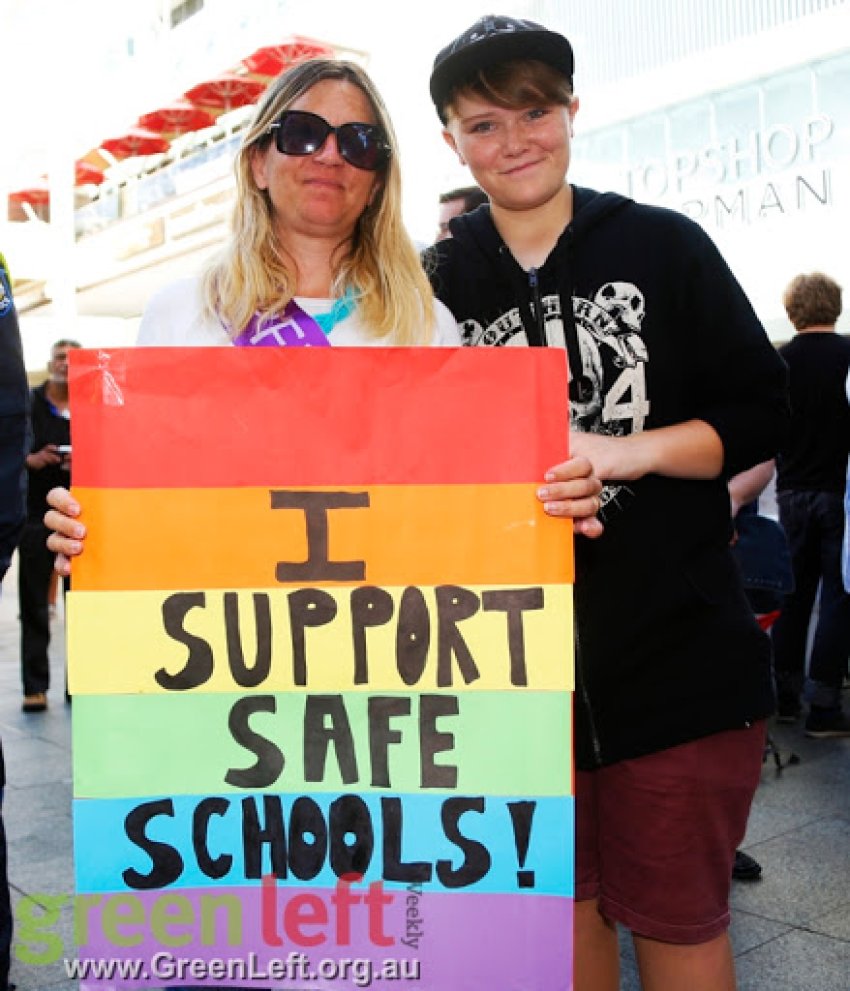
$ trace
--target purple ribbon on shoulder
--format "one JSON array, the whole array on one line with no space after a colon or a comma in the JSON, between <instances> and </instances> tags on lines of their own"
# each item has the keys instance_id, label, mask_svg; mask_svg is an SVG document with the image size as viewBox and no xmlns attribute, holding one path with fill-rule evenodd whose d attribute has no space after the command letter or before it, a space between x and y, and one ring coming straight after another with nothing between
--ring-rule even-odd
<instances>
[{"instance_id":1,"label":"purple ribbon on shoulder","mask_svg":"<svg viewBox=\"0 0 850 991\"><path fill-rule=\"evenodd\" d=\"M233 342L236 346L259 347L302 346L317 347L330 346L330 342L319 324L294 301L290 301L281 315L264 319L258 314L254 315L239 335L234 338Z\"/></svg>"}]
</instances>

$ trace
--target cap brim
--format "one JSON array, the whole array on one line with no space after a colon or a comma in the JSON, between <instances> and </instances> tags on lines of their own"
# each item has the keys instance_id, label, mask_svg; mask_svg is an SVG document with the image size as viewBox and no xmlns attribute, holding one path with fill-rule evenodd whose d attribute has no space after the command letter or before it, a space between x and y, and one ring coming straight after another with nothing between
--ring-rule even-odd
<instances>
[{"instance_id":1,"label":"cap brim","mask_svg":"<svg viewBox=\"0 0 850 991\"><path fill-rule=\"evenodd\" d=\"M457 87L474 78L479 71L499 63L519 59L534 59L551 66L571 80L573 71L573 50L566 38L551 31L536 31L508 32L497 34L468 45L444 58L434 69L430 81L430 91L432 99L440 113L452 91Z\"/></svg>"}]
</instances>

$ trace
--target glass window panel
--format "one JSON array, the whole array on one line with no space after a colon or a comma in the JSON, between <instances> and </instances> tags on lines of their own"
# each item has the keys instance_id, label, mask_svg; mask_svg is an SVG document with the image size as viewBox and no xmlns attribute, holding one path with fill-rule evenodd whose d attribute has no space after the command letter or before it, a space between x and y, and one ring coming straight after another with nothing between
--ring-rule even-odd
<instances>
[{"instance_id":1,"label":"glass window panel","mask_svg":"<svg viewBox=\"0 0 850 991\"><path fill-rule=\"evenodd\" d=\"M572 147L572 159L570 169L571 180L599 189L621 191L627 191L627 168L625 146L625 129L621 126L614 126L574 140Z\"/></svg>"},{"instance_id":2,"label":"glass window panel","mask_svg":"<svg viewBox=\"0 0 850 991\"><path fill-rule=\"evenodd\" d=\"M790 124L795 126L806 119L812 113L812 88L810 71L806 68L765 79L762 85L764 122L766 129L778 125Z\"/></svg>"},{"instance_id":3,"label":"glass window panel","mask_svg":"<svg viewBox=\"0 0 850 991\"><path fill-rule=\"evenodd\" d=\"M804 165L810 161L808 130L813 110L813 96L812 75L807 67L763 80L762 85L763 129L761 136L761 159L763 171L767 173L780 171Z\"/></svg>"},{"instance_id":4,"label":"glass window panel","mask_svg":"<svg viewBox=\"0 0 850 991\"><path fill-rule=\"evenodd\" d=\"M664 115L657 113L645 118L633 121L626 125L627 154L629 171L628 193L640 201L661 202L669 190L669 179L667 165L666 119Z\"/></svg>"},{"instance_id":5,"label":"glass window panel","mask_svg":"<svg viewBox=\"0 0 850 991\"><path fill-rule=\"evenodd\" d=\"M657 113L648 117L632 121L627 127L628 137L629 155L632 165L647 159L663 159L666 155L666 129L664 115Z\"/></svg>"},{"instance_id":6,"label":"glass window panel","mask_svg":"<svg viewBox=\"0 0 850 991\"><path fill-rule=\"evenodd\" d=\"M706 178L701 163L701 153L712 143L711 114L711 102L706 99L687 103L669 111L669 128L671 152L669 165L672 190L677 194L690 195L705 185Z\"/></svg>"},{"instance_id":7,"label":"glass window panel","mask_svg":"<svg viewBox=\"0 0 850 991\"><path fill-rule=\"evenodd\" d=\"M816 112L829 118L832 124L831 132L828 139L817 143L813 142L813 160L818 161L828 160L838 156L845 157L850 156L850 101L847 96L850 92L850 53L816 64L814 68L816 91Z\"/></svg>"},{"instance_id":8,"label":"glass window panel","mask_svg":"<svg viewBox=\"0 0 850 991\"><path fill-rule=\"evenodd\" d=\"M757 175L759 162L758 135L760 118L758 89L753 85L744 88L717 95L714 100L717 139L725 166L726 180L733 182L752 178Z\"/></svg>"}]
</instances>

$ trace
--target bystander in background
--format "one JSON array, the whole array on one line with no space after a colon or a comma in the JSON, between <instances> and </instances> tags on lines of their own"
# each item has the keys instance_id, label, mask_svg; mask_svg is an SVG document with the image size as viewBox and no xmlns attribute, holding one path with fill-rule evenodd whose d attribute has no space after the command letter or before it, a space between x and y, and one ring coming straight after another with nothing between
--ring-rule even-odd
<instances>
[{"instance_id":1,"label":"bystander in background","mask_svg":"<svg viewBox=\"0 0 850 991\"><path fill-rule=\"evenodd\" d=\"M728 482L731 515L734 522L734 531L732 543L733 556L740 571L744 591L760 626L765 630L769 630L778 617L783 596L793 589L793 578L787 541L781 525L774 519L761 514L759 498L772 481L775 471L775 461L771 459L734 476ZM762 867L753 856L738 848L731 876L738 881L756 881L762 876ZM773 752L778 760L778 751L769 736L766 752Z\"/></svg>"},{"instance_id":2,"label":"bystander in background","mask_svg":"<svg viewBox=\"0 0 850 991\"><path fill-rule=\"evenodd\" d=\"M449 223L453 218L473 210L482 204L488 202L487 194L477 185L452 189L440 195L439 200L438 225L436 241L451 237Z\"/></svg>"},{"instance_id":3,"label":"bystander in background","mask_svg":"<svg viewBox=\"0 0 850 991\"><path fill-rule=\"evenodd\" d=\"M845 519L842 560L842 574L845 591L850 592L850 455L848 455L847 473L845 489L844 504ZM850 372L847 377L845 388L849 406L850 404ZM850 657L847 661L850 665ZM850 676L850 670L847 675Z\"/></svg>"},{"instance_id":4,"label":"bystander in background","mask_svg":"<svg viewBox=\"0 0 850 991\"><path fill-rule=\"evenodd\" d=\"M59 340L51 348L47 381L32 390L30 404L31 431L30 452L27 456L27 517L19 548L19 571L18 576L21 634L21 668L24 712L38 712L46 710L50 677L48 651L50 636L49 591L55 555L45 547L48 531L43 522L47 493L56 486L70 487L71 445L68 392L68 351L81 346L74 340Z\"/></svg>"},{"instance_id":5,"label":"bystander in background","mask_svg":"<svg viewBox=\"0 0 850 991\"><path fill-rule=\"evenodd\" d=\"M850 652L850 598L842 585L841 556L844 531L843 498L850 441L850 409L845 388L850 362L850 341L835 333L835 325L842 309L842 288L829 276L818 272L796 276L785 290L783 302L797 335L779 350L789 368L792 412L791 429L777 459L777 497L780 520L790 542L795 588L783 601L780 615L772 629L780 721L793 722L801 715L801 691L810 708L804 725L806 735L816 738L850 736L850 721L841 707L841 692ZM817 619L811 639L809 633L819 589Z\"/></svg>"}]
</instances>

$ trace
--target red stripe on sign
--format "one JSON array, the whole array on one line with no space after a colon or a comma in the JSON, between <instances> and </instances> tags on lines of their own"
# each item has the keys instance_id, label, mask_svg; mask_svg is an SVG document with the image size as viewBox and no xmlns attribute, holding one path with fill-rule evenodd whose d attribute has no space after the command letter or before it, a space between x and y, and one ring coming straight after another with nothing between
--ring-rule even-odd
<instances>
[{"instance_id":1,"label":"red stripe on sign","mask_svg":"<svg viewBox=\"0 0 850 991\"><path fill-rule=\"evenodd\" d=\"M89 487L211 487L293 485L500 483L540 481L546 469L566 458L568 431L566 352L546 349L379 348L321 349L136 348L107 351L72 351L70 375L74 455L74 485Z\"/></svg>"}]
</instances>

